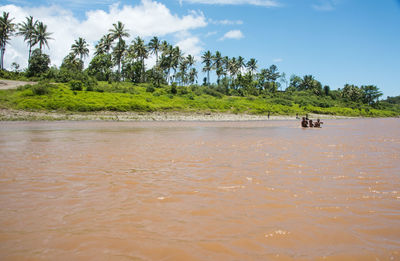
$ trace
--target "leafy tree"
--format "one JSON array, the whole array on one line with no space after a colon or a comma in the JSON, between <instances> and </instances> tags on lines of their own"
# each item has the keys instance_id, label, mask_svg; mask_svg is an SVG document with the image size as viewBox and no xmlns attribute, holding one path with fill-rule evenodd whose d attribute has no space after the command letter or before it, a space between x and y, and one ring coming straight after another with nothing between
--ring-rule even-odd
<instances>
[{"instance_id":1,"label":"leafy tree","mask_svg":"<svg viewBox=\"0 0 400 261\"><path fill-rule=\"evenodd\" d=\"M97 80L102 81L108 81L112 72L111 68L112 68L113 64L112 63L112 59L111 54L103 53L104 54L99 54L95 56L94 57L91 61L88 68L88 74L91 76L95 77Z\"/></svg>"},{"instance_id":2,"label":"leafy tree","mask_svg":"<svg viewBox=\"0 0 400 261\"><path fill-rule=\"evenodd\" d=\"M368 104L370 105L372 104L380 98L383 94L379 89L379 88L373 85L368 85L366 86L361 86L361 90L363 93L363 102Z\"/></svg>"},{"instance_id":3,"label":"leafy tree","mask_svg":"<svg viewBox=\"0 0 400 261\"><path fill-rule=\"evenodd\" d=\"M83 69L83 61L79 59L77 59L74 53L70 53L64 58L62 63L60 67L60 70L68 70L73 72L71 73L77 73L82 71Z\"/></svg>"},{"instance_id":4,"label":"leafy tree","mask_svg":"<svg viewBox=\"0 0 400 261\"><path fill-rule=\"evenodd\" d=\"M296 75L292 75L290 78L290 80L289 89L290 87L294 88L294 89L299 91L301 87L300 87L302 83L302 78Z\"/></svg>"},{"instance_id":5,"label":"leafy tree","mask_svg":"<svg viewBox=\"0 0 400 261\"><path fill-rule=\"evenodd\" d=\"M29 76L39 76L43 73L44 73L49 69L50 59L49 55L42 53L41 49L35 49L32 53L30 61L27 72L28 77Z\"/></svg>"},{"instance_id":6,"label":"leafy tree","mask_svg":"<svg viewBox=\"0 0 400 261\"><path fill-rule=\"evenodd\" d=\"M29 47L28 60L28 64L31 56L32 47L35 45L36 38L35 40L35 29L38 23L38 20L34 21L32 16L28 16L30 17L26 17L26 21L22 23L20 23L18 27L18 31L17 35L23 36L24 37L24 41L26 41Z\"/></svg>"},{"instance_id":7,"label":"leafy tree","mask_svg":"<svg viewBox=\"0 0 400 261\"><path fill-rule=\"evenodd\" d=\"M0 69L4 70L4 56L6 48L6 43L7 45L8 41L12 35L15 30L15 24L11 21L15 20L12 18L11 20L9 17L9 13L7 12L3 12L3 14L0 18L0 59L1 57L0 65Z\"/></svg>"},{"instance_id":8,"label":"leafy tree","mask_svg":"<svg viewBox=\"0 0 400 261\"><path fill-rule=\"evenodd\" d=\"M344 98L347 100L355 102L359 101L362 97L362 92L357 86L348 84L345 84L344 88L341 91L342 98Z\"/></svg>"},{"instance_id":9,"label":"leafy tree","mask_svg":"<svg viewBox=\"0 0 400 261\"><path fill-rule=\"evenodd\" d=\"M72 53L75 55L79 55L81 61L83 62L83 59L84 57L89 55L89 51L87 42L83 38L79 37L77 41L76 39L75 42L71 47Z\"/></svg>"},{"instance_id":10,"label":"leafy tree","mask_svg":"<svg viewBox=\"0 0 400 261\"><path fill-rule=\"evenodd\" d=\"M44 25L43 22L38 22L35 28L34 35L34 45L38 43L39 45L40 50L42 50L43 46L45 46L49 47L48 42L48 40L54 39L49 36L53 33L47 32L47 25Z\"/></svg>"}]
</instances>

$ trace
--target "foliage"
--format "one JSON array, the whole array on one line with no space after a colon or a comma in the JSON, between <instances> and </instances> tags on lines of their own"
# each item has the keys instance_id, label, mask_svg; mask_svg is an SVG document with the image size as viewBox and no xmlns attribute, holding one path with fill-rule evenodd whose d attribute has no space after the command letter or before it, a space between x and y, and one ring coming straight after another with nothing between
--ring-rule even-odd
<instances>
[{"instance_id":1,"label":"foliage","mask_svg":"<svg viewBox=\"0 0 400 261\"><path fill-rule=\"evenodd\" d=\"M39 49L35 49L32 53L31 58L29 62L29 66L27 72L27 76L30 77L35 76L39 76L43 73L44 73L49 69L50 59L49 55L45 54Z\"/></svg>"}]
</instances>

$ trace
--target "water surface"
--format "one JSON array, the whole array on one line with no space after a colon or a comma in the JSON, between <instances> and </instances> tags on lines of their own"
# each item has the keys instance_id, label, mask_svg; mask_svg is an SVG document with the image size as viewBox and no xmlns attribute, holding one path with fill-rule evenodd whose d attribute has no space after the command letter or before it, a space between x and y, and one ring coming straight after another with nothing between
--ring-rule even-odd
<instances>
[{"instance_id":1,"label":"water surface","mask_svg":"<svg viewBox=\"0 0 400 261\"><path fill-rule=\"evenodd\" d=\"M7 260L274 260L400 260L400 119L363 119L358 120L327 120L322 129L301 129L296 121L224 122L134 122L127 123L105 122L0 122L0 260Z\"/></svg>"}]
</instances>

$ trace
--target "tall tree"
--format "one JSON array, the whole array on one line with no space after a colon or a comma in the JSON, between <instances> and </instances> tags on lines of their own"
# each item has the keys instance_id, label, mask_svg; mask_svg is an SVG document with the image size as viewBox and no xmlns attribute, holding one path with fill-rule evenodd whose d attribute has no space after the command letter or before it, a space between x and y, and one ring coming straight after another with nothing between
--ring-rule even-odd
<instances>
[{"instance_id":1,"label":"tall tree","mask_svg":"<svg viewBox=\"0 0 400 261\"><path fill-rule=\"evenodd\" d=\"M250 74L250 77L252 77L254 73L257 69L258 65L257 67L257 60L253 58L252 58L247 62L246 66Z\"/></svg>"},{"instance_id":2,"label":"tall tree","mask_svg":"<svg viewBox=\"0 0 400 261\"><path fill-rule=\"evenodd\" d=\"M24 41L26 41L29 47L28 60L28 65L31 55L33 45L34 47L35 41L35 29L37 25L38 21L34 21L32 16L28 16L30 17L26 17L26 21L22 23L20 23L18 27L18 31L17 35L23 36L24 37Z\"/></svg>"},{"instance_id":3,"label":"tall tree","mask_svg":"<svg viewBox=\"0 0 400 261\"><path fill-rule=\"evenodd\" d=\"M121 71L121 61L127 49L126 44L124 40L120 40L122 41L118 41L116 45L113 49L112 55L114 63L114 64L118 66L118 75L120 75Z\"/></svg>"},{"instance_id":4,"label":"tall tree","mask_svg":"<svg viewBox=\"0 0 400 261\"><path fill-rule=\"evenodd\" d=\"M114 41L114 40L118 39L118 43L117 44L114 48L113 53L117 55L114 60L118 63L118 72L120 75L121 71L121 61L123 54L124 53L126 49L126 45L124 40L123 39L124 37L128 37L130 36L128 32L125 28L125 25L121 22L119 21L115 24L113 24L113 28L109 30L111 39Z\"/></svg>"},{"instance_id":5,"label":"tall tree","mask_svg":"<svg viewBox=\"0 0 400 261\"><path fill-rule=\"evenodd\" d=\"M145 82L145 62L144 62L148 57L148 50L145 44L143 39L139 37L137 37L133 42L133 50L135 57L136 57L140 60L142 68L141 79L142 82Z\"/></svg>"},{"instance_id":6,"label":"tall tree","mask_svg":"<svg viewBox=\"0 0 400 261\"><path fill-rule=\"evenodd\" d=\"M103 36L95 47L96 48L95 55L95 56L97 55L104 54L108 54L111 49L112 45L113 38L112 40L111 35L112 34L107 34Z\"/></svg>"},{"instance_id":7,"label":"tall tree","mask_svg":"<svg viewBox=\"0 0 400 261\"><path fill-rule=\"evenodd\" d=\"M217 82L219 85L221 75L223 74L223 58L220 52L218 51L217 50L215 54L212 58L213 62L213 66L216 71L217 78Z\"/></svg>"},{"instance_id":8,"label":"tall tree","mask_svg":"<svg viewBox=\"0 0 400 261\"><path fill-rule=\"evenodd\" d=\"M149 51L153 54L155 54L156 58L156 65L158 65L158 58L159 60L158 54L161 48L161 43L159 39L155 35L150 41L148 45L149 49Z\"/></svg>"},{"instance_id":9,"label":"tall tree","mask_svg":"<svg viewBox=\"0 0 400 261\"><path fill-rule=\"evenodd\" d=\"M202 63L205 64L202 71L207 72L207 83L209 86L210 82L210 78L209 74L212 67L212 55L210 51L205 51L207 52L204 52L201 58L202 58Z\"/></svg>"},{"instance_id":10,"label":"tall tree","mask_svg":"<svg viewBox=\"0 0 400 261\"><path fill-rule=\"evenodd\" d=\"M47 32L47 25L46 25L39 21L37 24L37 26L35 28L34 37L35 41L34 45L38 43L39 45L40 50L42 50L43 46L47 46L49 49L48 40L54 39L49 36L53 33Z\"/></svg>"},{"instance_id":11,"label":"tall tree","mask_svg":"<svg viewBox=\"0 0 400 261\"><path fill-rule=\"evenodd\" d=\"M15 30L15 24L12 22L13 18L11 20L9 17L9 13L7 12L3 12L3 14L0 18L0 51L1 57L0 55L1 61L0 63L1 67L0 67L3 71L4 67L4 56L6 48L6 43L7 45L8 41L12 35Z\"/></svg>"},{"instance_id":12,"label":"tall tree","mask_svg":"<svg viewBox=\"0 0 400 261\"><path fill-rule=\"evenodd\" d=\"M76 39L75 42L71 47L72 53L75 55L79 55L81 61L83 62L83 58L89 55L89 52L88 45L85 39L79 37L77 41Z\"/></svg>"},{"instance_id":13,"label":"tall tree","mask_svg":"<svg viewBox=\"0 0 400 261\"><path fill-rule=\"evenodd\" d=\"M189 72L189 77L188 75L189 81L192 84L196 81L198 72L197 72L196 68L191 68Z\"/></svg>"}]
</instances>

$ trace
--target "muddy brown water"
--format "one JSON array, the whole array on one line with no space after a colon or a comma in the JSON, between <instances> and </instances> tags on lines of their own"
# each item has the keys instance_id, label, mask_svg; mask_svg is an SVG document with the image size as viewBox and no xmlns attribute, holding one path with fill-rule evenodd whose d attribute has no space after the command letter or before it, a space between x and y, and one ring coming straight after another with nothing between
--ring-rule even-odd
<instances>
[{"instance_id":1,"label":"muddy brown water","mask_svg":"<svg viewBox=\"0 0 400 261\"><path fill-rule=\"evenodd\" d=\"M356 120L326 120L322 129L301 129L297 121L224 122L0 122L0 260L7 260L400 260L400 119L360 119Z\"/></svg>"}]
</instances>

